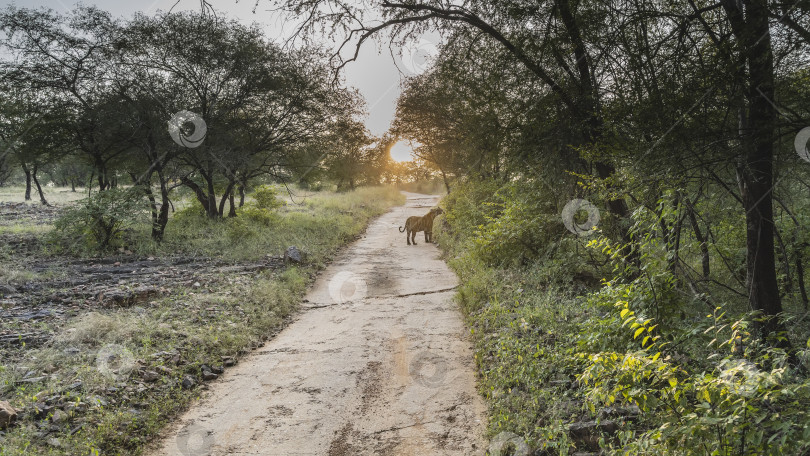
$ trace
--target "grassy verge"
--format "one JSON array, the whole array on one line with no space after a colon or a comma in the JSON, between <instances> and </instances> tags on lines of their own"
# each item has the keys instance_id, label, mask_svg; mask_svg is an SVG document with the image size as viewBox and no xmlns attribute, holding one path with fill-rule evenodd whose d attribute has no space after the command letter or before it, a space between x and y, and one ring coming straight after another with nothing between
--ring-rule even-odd
<instances>
[{"instance_id":1,"label":"grassy verge","mask_svg":"<svg viewBox=\"0 0 810 456\"><path fill-rule=\"evenodd\" d=\"M637 279L616 279L611 244L602 237L583 238L566 232L554 208L542 203L544 196L538 189L479 183L458 188L442 202L445 212L437 239L452 267L462 280L457 297L472 333L482 389L490 408L489 437L510 441L515 452L525 443L533 455L600 454L651 454L704 455L806 454L810 445L810 418L805 405L810 396L806 365L791 364L784 351L757 342L744 301L715 292L711 298L716 307L684 294L666 266L665 256L656 245L641 243L645 267ZM804 341L810 335L800 307L789 308L792 340ZM800 346L796 356L805 361L809 352Z\"/></svg>"},{"instance_id":2,"label":"grassy verge","mask_svg":"<svg viewBox=\"0 0 810 456\"><path fill-rule=\"evenodd\" d=\"M8 401L21 414L21 419L0 435L0 455L125 455L140 454L145 444L157 435L164 425L199 397L203 364L215 371L226 367L280 330L295 311L308 285L318 271L340 248L361 234L369 221L405 199L392 188L365 188L349 193L312 193L300 204L289 204L270 217L244 215L231 220L210 221L189 212L172 220L163 245L148 241L148 226L133 226L127 253L94 260L126 262L128 258L181 256L212 259L219 263L238 264L281 254L286 246L295 245L307 253L307 261L302 265L278 267L251 274L216 273L203 283L177 283L149 301L136 306L65 312L63 321L42 320L41 327L54 335L42 346L3 351L8 356L0 365L0 400ZM3 277L0 283L22 283L37 276L19 269L26 258L6 256L4 262L16 261L13 276ZM0 329L12 329L13 322L4 322ZM49 256L39 261L59 259Z\"/></svg>"}]
</instances>

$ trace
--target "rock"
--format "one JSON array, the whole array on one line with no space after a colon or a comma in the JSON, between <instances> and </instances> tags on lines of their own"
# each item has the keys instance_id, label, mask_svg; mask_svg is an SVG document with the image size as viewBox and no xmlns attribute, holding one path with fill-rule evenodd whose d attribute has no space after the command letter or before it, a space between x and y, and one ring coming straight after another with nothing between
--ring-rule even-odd
<instances>
[{"instance_id":1,"label":"rock","mask_svg":"<svg viewBox=\"0 0 810 456\"><path fill-rule=\"evenodd\" d=\"M201 286L200 282L194 282L192 285L193 288L200 288Z\"/></svg>"},{"instance_id":2,"label":"rock","mask_svg":"<svg viewBox=\"0 0 810 456\"><path fill-rule=\"evenodd\" d=\"M599 443L600 433L614 434L620 428L615 421L609 420L603 420L599 422L595 421L586 421L574 423L569 426L569 433L574 441L576 442L578 447L583 446L589 450L596 451L599 449Z\"/></svg>"},{"instance_id":3,"label":"rock","mask_svg":"<svg viewBox=\"0 0 810 456\"><path fill-rule=\"evenodd\" d=\"M202 376L203 380L206 381L214 380L214 379L218 378L218 374L214 373L211 368L210 366L204 364L201 366Z\"/></svg>"},{"instance_id":4,"label":"rock","mask_svg":"<svg viewBox=\"0 0 810 456\"><path fill-rule=\"evenodd\" d=\"M5 429L11 424L16 421L17 417L17 412L8 402L4 401L0 401L0 429Z\"/></svg>"},{"instance_id":5,"label":"rock","mask_svg":"<svg viewBox=\"0 0 810 456\"><path fill-rule=\"evenodd\" d=\"M56 409L53 413L51 417L51 421L54 423L59 423L64 421L68 419L68 417L67 413L59 409Z\"/></svg>"},{"instance_id":6,"label":"rock","mask_svg":"<svg viewBox=\"0 0 810 456\"><path fill-rule=\"evenodd\" d=\"M214 380L218 378L218 375L210 371L206 371L202 373L203 380L208 381Z\"/></svg>"},{"instance_id":7,"label":"rock","mask_svg":"<svg viewBox=\"0 0 810 456\"><path fill-rule=\"evenodd\" d=\"M156 366L156 370L157 370L164 374L168 375L172 373L172 369L165 366L159 365L161 366Z\"/></svg>"},{"instance_id":8,"label":"rock","mask_svg":"<svg viewBox=\"0 0 810 456\"><path fill-rule=\"evenodd\" d=\"M119 267L121 264L121 262L116 262L112 265L115 267Z\"/></svg>"},{"instance_id":9,"label":"rock","mask_svg":"<svg viewBox=\"0 0 810 456\"><path fill-rule=\"evenodd\" d=\"M185 375L182 382L182 387L185 389L190 389L197 385L197 381L190 375Z\"/></svg>"},{"instance_id":10,"label":"rock","mask_svg":"<svg viewBox=\"0 0 810 456\"><path fill-rule=\"evenodd\" d=\"M283 257L285 262L302 263L304 262L305 257L304 253L299 250L296 246L291 246L286 249Z\"/></svg>"},{"instance_id":11,"label":"rock","mask_svg":"<svg viewBox=\"0 0 810 456\"><path fill-rule=\"evenodd\" d=\"M147 370L143 372L142 377L144 382L153 382L158 380L160 376L157 372L151 370Z\"/></svg>"},{"instance_id":12,"label":"rock","mask_svg":"<svg viewBox=\"0 0 810 456\"><path fill-rule=\"evenodd\" d=\"M222 361L225 367L230 367L235 365L236 361L234 357L230 356L222 356Z\"/></svg>"},{"instance_id":13,"label":"rock","mask_svg":"<svg viewBox=\"0 0 810 456\"><path fill-rule=\"evenodd\" d=\"M216 374L220 375L224 373L224 370L222 366L212 366L211 369L212 372Z\"/></svg>"}]
</instances>

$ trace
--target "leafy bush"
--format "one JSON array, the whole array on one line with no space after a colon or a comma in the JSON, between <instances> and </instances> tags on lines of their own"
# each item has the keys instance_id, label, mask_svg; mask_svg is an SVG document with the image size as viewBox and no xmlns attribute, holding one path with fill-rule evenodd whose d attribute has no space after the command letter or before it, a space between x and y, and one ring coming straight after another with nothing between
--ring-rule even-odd
<instances>
[{"instance_id":1,"label":"leafy bush","mask_svg":"<svg viewBox=\"0 0 810 456\"><path fill-rule=\"evenodd\" d=\"M279 194L277 188L273 186L261 185L254 190L253 197L257 208L272 211L276 210L284 206L285 202L279 199Z\"/></svg>"},{"instance_id":2,"label":"leafy bush","mask_svg":"<svg viewBox=\"0 0 810 456\"><path fill-rule=\"evenodd\" d=\"M62 237L58 241L62 247L69 251L74 251L86 249L91 251L108 250L122 245L124 231L141 217L146 209L145 200L137 189L115 189L102 191L80 201L74 206L66 210L55 223L56 232L60 233Z\"/></svg>"}]
</instances>

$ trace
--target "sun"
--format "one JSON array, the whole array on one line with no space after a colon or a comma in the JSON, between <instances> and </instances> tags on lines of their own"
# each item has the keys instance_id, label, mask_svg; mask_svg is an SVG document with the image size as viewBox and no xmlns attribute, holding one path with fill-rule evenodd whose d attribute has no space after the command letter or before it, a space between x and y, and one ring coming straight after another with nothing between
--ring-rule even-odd
<instances>
[{"instance_id":1,"label":"sun","mask_svg":"<svg viewBox=\"0 0 810 456\"><path fill-rule=\"evenodd\" d=\"M414 160L413 147L407 142L403 140L400 140L391 147L390 151L390 155L392 159L396 162L406 162Z\"/></svg>"}]
</instances>

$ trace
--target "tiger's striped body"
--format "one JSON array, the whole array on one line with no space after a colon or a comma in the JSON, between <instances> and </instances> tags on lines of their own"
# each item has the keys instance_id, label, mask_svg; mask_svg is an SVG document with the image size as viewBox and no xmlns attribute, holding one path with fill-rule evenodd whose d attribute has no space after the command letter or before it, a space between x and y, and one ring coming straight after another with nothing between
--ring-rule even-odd
<instances>
[{"instance_id":1,"label":"tiger's striped body","mask_svg":"<svg viewBox=\"0 0 810 456\"><path fill-rule=\"evenodd\" d=\"M399 230L401 232L407 231L406 237L408 245L416 245L415 238L417 232L424 231L425 235L425 242L432 242L432 231L433 221L435 217L444 211L440 208L433 208L425 215L421 217L417 216L412 216L407 219L404 228L400 225Z\"/></svg>"}]
</instances>

